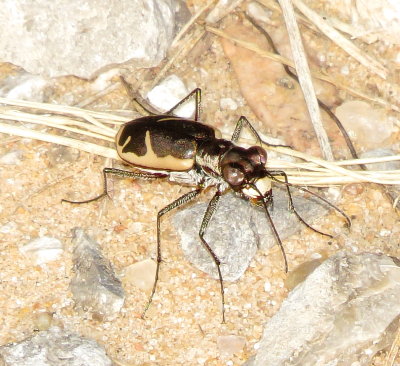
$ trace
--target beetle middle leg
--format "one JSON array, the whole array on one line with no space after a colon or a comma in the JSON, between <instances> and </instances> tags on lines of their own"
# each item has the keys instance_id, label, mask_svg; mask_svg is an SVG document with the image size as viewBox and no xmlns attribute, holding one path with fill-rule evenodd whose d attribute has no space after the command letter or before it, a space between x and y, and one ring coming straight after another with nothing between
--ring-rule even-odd
<instances>
[{"instance_id":1,"label":"beetle middle leg","mask_svg":"<svg viewBox=\"0 0 400 366\"><path fill-rule=\"evenodd\" d=\"M277 144L271 144L262 140L260 136L256 130L245 116L241 116L238 121L235 127L235 129L232 135L231 140L231 141L235 143L237 142L245 124L248 127L252 134L255 138L257 143L261 146L262 144L273 147L283 147L290 148L290 146Z\"/></svg>"},{"instance_id":2,"label":"beetle middle leg","mask_svg":"<svg viewBox=\"0 0 400 366\"><path fill-rule=\"evenodd\" d=\"M202 192L202 188L198 188L185 194L180 197L159 211L157 217L157 260L155 278L152 290L148 301L142 314L142 319L144 318L147 311L152 302L153 297L155 293L158 281L160 265L162 261L161 252L161 217L170 211L181 206L190 201L196 197Z\"/></svg>"},{"instance_id":3,"label":"beetle middle leg","mask_svg":"<svg viewBox=\"0 0 400 366\"><path fill-rule=\"evenodd\" d=\"M195 97L195 103L196 105L194 121L199 121L201 110L201 90L200 88L196 88L190 93L164 114L168 115L169 114L173 113L177 108L183 104L188 100L194 95Z\"/></svg>"},{"instance_id":4,"label":"beetle middle leg","mask_svg":"<svg viewBox=\"0 0 400 366\"><path fill-rule=\"evenodd\" d=\"M155 173L137 172L129 171L113 168L103 168L103 193L93 198L87 200L81 201L74 201L63 199L62 198L62 202L67 202L73 204L81 204L93 202L98 200L108 195L107 179L107 175L114 175L123 178L134 178L148 180L166 178L168 175L164 173Z\"/></svg>"},{"instance_id":5,"label":"beetle middle leg","mask_svg":"<svg viewBox=\"0 0 400 366\"><path fill-rule=\"evenodd\" d=\"M212 258L217 268L219 278L221 295L222 303L222 323L225 323L225 308L224 291L223 280L220 265L221 267L221 262L204 238L205 233L209 223L212 217L216 210L222 193L218 190L214 196L211 200L208 205L202 221L199 233L199 236L201 240L203 245L208 252Z\"/></svg>"}]
</instances>

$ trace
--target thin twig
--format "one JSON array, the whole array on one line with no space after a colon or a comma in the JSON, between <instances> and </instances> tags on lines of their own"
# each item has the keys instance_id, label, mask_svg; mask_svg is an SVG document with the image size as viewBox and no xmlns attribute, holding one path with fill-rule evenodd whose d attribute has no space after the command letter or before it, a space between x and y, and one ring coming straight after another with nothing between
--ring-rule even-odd
<instances>
[{"instance_id":1,"label":"thin twig","mask_svg":"<svg viewBox=\"0 0 400 366\"><path fill-rule=\"evenodd\" d=\"M324 103L317 97L318 104L329 116L334 122L339 129L343 136L353 158L358 160L358 156L356 151L347 132L341 122L325 103ZM262 34L263 34L272 50L277 54L279 54L277 47L276 47L272 38L266 30L250 15L244 14L245 18ZM286 65L283 64L286 73L293 79L297 82L299 82L297 75ZM366 167L361 166L362 170Z\"/></svg>"},{"instance_id":2,"label":"thin twig","mask_svg":"<svg viewBox=\"0 0 400 366\"><path fill-rule=\"evenodd\" d=\"M109 158L120 160L114 148L104 147L103 144L114 138L117 130L109 127L112 132L106 132L99 125L80 120L84 114L89 119L97 119L101 126L106 121L109 126L118 127L121 123L121 119L128 123L129 118L111 114L62 106L53 106L57 114L52 115L47 113L51 108L48 104L29 102L27 107L22 107L25 118L38 124L44 120L46 125L50 124L60 130L74 128L73 132L77 134L77 138L69 138L51 133L47 133L19 126L14 121L7 123L0 122L0 131L7 134L49 142L71 147L90 153ZM375 158L369 158L335 162L324 161L288 148L265 145L266 149L288 156L300 158L303 162L269 158L267 167L286 171L291 183L300 185L321 186L328 186L332 184L342 184L360 182L372 182L382 184L400 184L400 175L398 171L371 171L365 172L348 170L342 167L349 165L365 164L400 160L400 155ZM6 119L15 112L15 105L24 104L18 101L6 100L11 107L3 106L0 110L0 119ZM90 129L96 139L96 143L90 143L82 140L82 135ZM240 143L248 145L254 145L254 141L247 139L240 139ZM229 139L231 134L223 134L223 138ZM36 113L31 113L32 109Z\"/></svg>"},{"instance_id":3,"label":"thin twig","mask_svg":"<svg viewBox=\"0 0 400 366\"><path fill-rule=\"evenodd\" d=\"M171 48L177 47L176 46L178 42L181 38L189 29L205 12L209 10L210 7L214 5L217 1L218 0L210 0L209 2L197 11L197 13L192 16L189 20L181 29L175 37L171 45Z\"/></svg>"},{"instance_id":4,"label":"thin twig","mask_svg":"<svg viewBox=\"0 0 400 366\"><path fill-rule=\"evenodd\" d=\"M119 160L116 150L95 144L66 137L62 136L45 133L38 131L33 130L18 126L13 126L0 122L0 132L8 134L17 135L23 137L35 139L42 141L49 142L57 144L71 147L90 153Z\"/></svg>"},{"instance_id":5,"label":"thin twig","mask_svg":"<svg viewBox=\"0 0 400 366\"><path fill-rule=\"evenodd\" d=\"M300 0L293 0L293 2L298 9L329 38L351 56L374 73L380 76L381 78L386 79L388 74L387 69L380 63L375 59L374 59L360 50L350 41L332 27L319 15Z\"/></svg>"},{"instance_id":6,"label":"thin twig","mask_svg":"<svg viewBox=\"0 0 400 366\"><path fill-rule=\"evenodd\" d=\"M197 28L192 31L187 37L180 48L171 56L166 64L162 68L151 83L150 89L157 85L159 82L166 74L171 67L181 59L185 58L197 43L205 34L204 28Z\"/></svg>"},{"instance_id":7,"label":"thin twig","mask_svg":"<svg viewBox=\"0 0 400 366\"><path fill-rule=\"evenodd\" d=\"M254 43L244 41L238 38L233 37L221 30L217 28L209 26L206 26L206 30L223 38L227 39L233 43L252 51L258 54L258 55L286 65L294 68L294 63L290 60L282 56L278 56L272 52L269 52L261 48ZM326 81L340 89L347 91L351 95L367 100L380 105L386 108L391 109L397 112L400 112L400 107L397 106L381 98L377 97L370 96L360 91L341 83L334 79L317 71L312 70L312 76L321 80Z\"/></svg>"},{"instance_id":8,"label":"thin twig","mask_svg":"<svg viewBox=\"0 0 400 366\"><path fill-rule=\"evenodd\" d=\"M396 356L398 355L400 348L400 326L398 326L398 330L397 328L395 339L394 339L389 352L386 359L385 364L385 366L393 366L395 362Z\"/></svg>"}]
</instances>

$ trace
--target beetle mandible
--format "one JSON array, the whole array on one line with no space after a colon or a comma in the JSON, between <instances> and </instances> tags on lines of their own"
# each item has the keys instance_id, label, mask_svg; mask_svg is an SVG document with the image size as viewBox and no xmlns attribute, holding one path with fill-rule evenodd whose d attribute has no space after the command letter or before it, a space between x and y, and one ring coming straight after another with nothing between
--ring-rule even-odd
<instances>
[{"instance_id":1,"label":"beetle mandible","mask_svg":"<svg viewBox=\"0 0 400 366\"><path fill-rule=\"evenodd\" d=\"M186 193L159 211L157 215L157 262L154 283L150 296L142 315L144 316L152 301L157 286L161 261L161 217L168 212L185 204L197 197L208 187L215 187L216 191L208 205L199 230L199 239L215 263L218 273L222 303L222 322L225 322L225 309L224 288L219 259L204 238L205 233L222 194L232 190L241 197L264 209L266 216L283 256L285 271L289 270L282 242L271 218L268 207L272 200L272 181L285 185L288 195L289 207L303 224L322 235L331 236L311 227L297 212L293 204L286 172L279 170L270 170L266 169L267 153L261 145L261 140L259 135L244 115L240 117L230 140L222 139L220 131L199 121L201 106L201 90L197 88L164 114L144 116L126 123L120 127L115 140L117 153L121 159L133 169L132 171L110 168L103 168L104 190L102 194L94 198L80 202L66 200L62 201L79 204L92 202L108 195L107 184L107 175L148 180L164 178L176 183L195 187L195 189ZM194 119L188 119L175 116L172 112L194 95L196 104ZM240 134L244 126L248 127L259 145L244 148L237 145ZM304 188L299 188L319 198L342 214L350 225L350 221L345 213L324 198Z\"/></svg>"}]
</instances>

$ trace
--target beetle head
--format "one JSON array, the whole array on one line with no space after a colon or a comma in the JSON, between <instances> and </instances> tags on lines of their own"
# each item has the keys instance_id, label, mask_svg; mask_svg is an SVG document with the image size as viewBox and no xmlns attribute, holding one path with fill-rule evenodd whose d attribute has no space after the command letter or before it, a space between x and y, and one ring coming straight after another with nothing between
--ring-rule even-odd
<instances>
[{"instance_id":1,"label":"beetle head","mask_svg":"<svg viewBox=\"0 0 400 366\"><path fill-rule=\"evenodd\" d=\"M254 146L246 149L238 146L234 146L226 152L221 160L220 166L223 179L230 185L233 190L242 192L246 196L249 198L256 198L260 197L260 193L264 196L271 190L271 184L269 178L267 178L267 172L265 166L267 159L267 153L262 147ZM251 188L251 185L255 185L258 189Z\"/></svg>"}]
</instances>

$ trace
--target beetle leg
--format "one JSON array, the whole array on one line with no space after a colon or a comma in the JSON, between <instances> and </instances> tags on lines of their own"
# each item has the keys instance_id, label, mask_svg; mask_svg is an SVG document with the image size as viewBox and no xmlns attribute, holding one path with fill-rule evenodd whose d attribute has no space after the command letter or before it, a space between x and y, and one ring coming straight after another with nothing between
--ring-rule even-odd
<instances>
[{"instance_id":1,"label":"beetle leg","mask_svg":"<svg viewBox=\"0 0 400 366\"><path fill-rule=\"evenodd\" d=\"M268 204L273 202L272 195L272 189L271 191L268 196L269 197L262 197L261 202L268 221L269 221L270 226L276 240L281 250L284 261L285 271L287 274L288 270L288 264L286 255L282 241L277 230L273 221L270 213L268 209ZM254 183L252 187L262 196L261 192L258 189Z\"/></svg>"},{"instance_id":2,"label":"beetle leg","mask_svg":"<svg viewBox=\"0 0 400 366\"><path fill-rule=\"evenodd\" d=\"M82 201L73 201L62 199L62 202L66 202L74 204L78 204L89 203L100 199L108 195L107 182L107 174L114 175L123 178L134 178L147 180L163 178L167 177L167 174L161 173L153 173L139 172L127 171L119 169L111 168L103 168L103 184L104 186L103 193L91 199L86 200Z\"/></svg>"},{"instance_id":3,"label":"beetle leg","mask_svg":"<svg viewBox=\"0 0 400 366\"><path fill-rule=\"evenodd\" d=\"M291 185L288 181L287 174L283 171L268 171L268 176L270 176L272 180L278 183L285 184L288 195L289 204L289 208L305 226L314 231L322 235L332 238L333 236L329 234L320 231L316 229L306 222L300 215L295 208L293 202L292 196L290 190ZM341 210L336 206L327 200L323 197L307 189L300 187L295 187L301 190L307 192L313 195L321 200L333 208L343 216L346 220L349 226L351 225L349 217ZM283 182L275 177L280 176L284 177L284 182Z\"/></svg>"},{"instance_id":4,"label":"beetle leg","mask_svg":"<svg viewBox=\"0 0 400 366\"><path fill-rule=\"evenodd\" d=\"M237 123L234 131L231 138L231 141L235 143L238 141L240 134L243 129L243 126L246 125L249 129L258 142L256 143L261 145L261 139L258 133L245 116L241 116L238 121Z\"/></svg>"},{"instance_id":5,"label":"beetle leg","mask_svg":"<svg viewBox=\"0 0 400 366\"><path fill-rule=\"evenodd\" d=\"M220 266L221 262L207 242L205 241L204 236L209 223L218 206L218 203L222 193L218 190L213 197L209 203L201 224L199 235L203 245L210 255L216 265L218 273L220 285L221 294L222 302L222 323L225 323L225 309L224 291L223 280Z\"/></svg>"},{"instance_id":6,"label":"beetle leg","mask_svg":"<svg viewBox=\"0 0 400 366\"><path fill-rule=\"evenodd\" d=\"M141 317L144 318L145 314L149 307L152 302L153 297L155 293L158 280L159 274L160 265L162 260L161 255L161 229L160 225L162 216L172 210L181 206L190 201L196 197L202 192L202 188L197 188L197 189L189 192L183 195L179 198L168 205L159 211L157 217L157 263L154 284L148 301L143 312Z\"/></svg>"},{"instance_id":7,"label":"beetle leg","mask_svg":"<svg viewBox=\"0 0 400 366\"><path fill-rule=\"evenodd\" d=\"M130 101L134 108L143 116L149 116L156 115L160 114L158 112L154 112L149 109L149 107L145 106L144 105L143 101L139 101L136 95L138 94L133 91L132 87L126 80L122 75L119 76L120 80L130 98Z\"/></svg>"},{"instance_id":8,"label":"beetle leg","mask_svg":"<svg viewBox=\"0 0 400 366\"><path fill-rule=\"evenodd\" d=\"M200 88L196 88L184 98L173 107L163 114L167 114L165 115L171 114L180 106L183 104L194 95L195 97L195 101L196 107L194 121L199 121L201 110L201 90Z\"/></svg>"},{"instance_id":9,"label":"beetle leg","mask_svg":"<svg viewBox=\"0 0 400 366\"><path fill-rule=\"evenodd\" d=\"M241 116L238 121L237 123L234 131L231 138L231 141L235 143L238 141L240 134L245 124L248 127L252 134L255 138L257 143L261 146L262 144L273 147L283 147L290 148L290 146L286 145L275 144L271 144L262 140L260 136L256 130L245 116Z\"/></svg>"}]
</instances>

